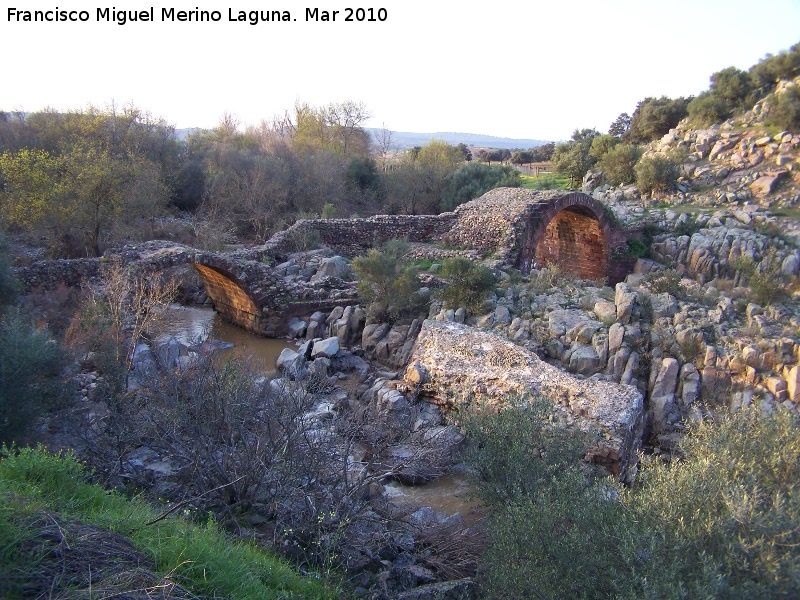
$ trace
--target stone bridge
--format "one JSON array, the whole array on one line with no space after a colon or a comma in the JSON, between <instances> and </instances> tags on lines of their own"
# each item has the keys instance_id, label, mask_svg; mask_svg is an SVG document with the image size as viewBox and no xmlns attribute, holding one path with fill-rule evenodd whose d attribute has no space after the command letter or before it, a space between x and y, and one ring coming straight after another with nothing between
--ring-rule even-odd
<instances>
[{"instance_id":1,"label":"stone bridge","mask_svg":"<svg viewBox=\"0 0 800 600\"><path fill-rule=\"evenodd\" d=\"M99 282L103 267L117 260L135 270L166 272L185 264L195 267L216 310L228 320L256 334L271 336L283 335L289 318L358 302L353 282L330 276L310 277L291 276L279 266L290 254L320 243L345 256L353 257L396 237L424 244L435 259L444 250L495 258L525 271L533 266L556 262L565 272L589 279L608 277L612 284L626 277L636 259L624 257L628 239L639 232L619 227L601 203L584 194L559 191L536 192L522 189L500 188L442 215L380 215L368 218L304 220L275 235L263 245L230 253L208 252L169 242L150 242L113 251L101 259L41 261L15 271L26 288L53 289L59 285L73 286Z\"/></svg>"}]
</instances>

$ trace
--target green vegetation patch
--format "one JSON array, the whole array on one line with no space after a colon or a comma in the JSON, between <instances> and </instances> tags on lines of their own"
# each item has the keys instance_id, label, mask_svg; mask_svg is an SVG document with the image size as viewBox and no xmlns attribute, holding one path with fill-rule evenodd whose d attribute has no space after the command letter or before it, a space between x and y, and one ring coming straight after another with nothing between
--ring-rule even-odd
<instances>
[{"instance_id":1,"label":"green vegetation patch","mask_svg":"<svg viewBox=\"0 0 800 600\"><path fill-rule=\"evenodd\" d=\"M0 597L14 599L49 593L53 584L63 587L52 592L71 590L79 597L88 597L108 586L119 593L156 586L184 588L195 594L234 599L335 598L338 593L317 580L300 576L283 561L256 545L232 539L217 528L212 519L200 525L189 511L178 509L166 517L138 498L130 499L85 482L86 472L71 454L53 455L42 449L4 450L0 459ZM144 556L143 566L121 571L108 565ZM103 581L103 566L113 577ZM76 553L87 560L72 563ZM155 574L145 573L148 565L154 567ZM92 545L80 544L88 536Z\"/></svg>"}]
</instances>

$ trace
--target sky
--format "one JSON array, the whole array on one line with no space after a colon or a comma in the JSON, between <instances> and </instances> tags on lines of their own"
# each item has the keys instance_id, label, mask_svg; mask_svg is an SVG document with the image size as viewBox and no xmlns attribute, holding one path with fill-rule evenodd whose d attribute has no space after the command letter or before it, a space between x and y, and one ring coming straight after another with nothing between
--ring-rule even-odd
<instances>
[{"instance_id":1,"label":"sky","mask_svg":"<svg viewBox=\"0 0 800 600\"><path fill-rule=\"evenodd\" d=\"M768 53L775 54L800 41L800 0L582 0L469 2L446 0L363 0L350 6L371 9L376 21L346 21L348 2L320 4L293 1L162 4L139 2L104 4L81 1L0 0L0 110L76 109L131 104L178 127L214 127L227 112L245 125L268 121L301 102L316 106L351 100L363 102L372 116L365 125L412 132L460 132L555 141L568 139L575 128L595 128L604 133L621 112L633 113L637 103L648 96L692 96L708 89L710 74L732 65L746 70ZM85 11L86 22L17 22L14 10ZM292 22L234 22L240 11L259 10L289 11ZM152 6L154 21L119 23L98 18L98 10L149 11ZM218 22L182 22L163 18L163 11L220 11ZM307 10L316 8L336 17L334 21L306 20Z\"/></svg>"}]
</instances>

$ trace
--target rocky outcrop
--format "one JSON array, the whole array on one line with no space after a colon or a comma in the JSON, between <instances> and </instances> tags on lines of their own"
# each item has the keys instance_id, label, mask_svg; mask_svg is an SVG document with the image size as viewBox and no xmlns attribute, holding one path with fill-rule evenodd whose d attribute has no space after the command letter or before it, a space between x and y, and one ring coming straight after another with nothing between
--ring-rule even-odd
<instances>
[{"instance_id":1,"label":"rocky outcrop","mask_svg":"<svg viewBox=\"0 0 800 600\"><path fill-rule=\"evenodd\" d=\"M600 433L586 456L589 460L604 465L612 472L619 473L625 480L633 475L643 427L643 397L634 387L590 379L578 378L542 361L535 354L493 334L455 323L425 320L411 358L416 373L427 373L424 383L413 384L420 394L436 403L452 406L460 400L480 401L484 400L499 406L507 405L511 396L543 395L553 400L560 417L565 423L583 428L593 426Z\"/></svg>"}]
</instances>

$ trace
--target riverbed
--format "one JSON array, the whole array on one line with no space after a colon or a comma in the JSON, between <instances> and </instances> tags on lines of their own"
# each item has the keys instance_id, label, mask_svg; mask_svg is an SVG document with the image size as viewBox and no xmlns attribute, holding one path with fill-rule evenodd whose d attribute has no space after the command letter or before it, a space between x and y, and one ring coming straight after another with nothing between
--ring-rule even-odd
<instances>
[{"instance_id":1,"label":"riverbed","mask_svg":"<svg viewBox=\"0 0 800 600\"><path fill-rule=\"evenodd\" d=\"M296 343L290 340L277 338L268 338L256 336L237 326L224 321L218 313L211 308L173 304L168 309L164 320L159 326L159 333L174 336L182 343L189 346L198 346L210 338L232 344L233 347L220 353L222 358L235 355L251 359L257 367L267 371L274 370L277 359L283 349L287 348L296 349Z\"/></svg>"},{"instance_id":2,"label":"riverbed","mask_svg":"<svg viewBox=\"0 0 800 600\"><path fill-rule=\"evenodd\" d=\"M239 356L247 358L263 371L272 371L282 350L286 348L296 349L297 345L293 340L258 337L237 326L224 321L218 313L211 308L173 304L168 309L164 319L159 326L159 333L173 336L187 346L198 346L209 339L230 343L233 347L219 353L223 359L227 356ZM472 524L482 517L480 505L468 473L463 469L456 468L433 481L421 486L407 486L393 481L385 486L385 496L392 500L423 507L429 507L438 512L450 515L460 513L468 524Z\"/></svg>"}]
</instances>

